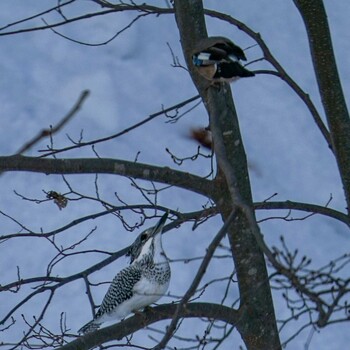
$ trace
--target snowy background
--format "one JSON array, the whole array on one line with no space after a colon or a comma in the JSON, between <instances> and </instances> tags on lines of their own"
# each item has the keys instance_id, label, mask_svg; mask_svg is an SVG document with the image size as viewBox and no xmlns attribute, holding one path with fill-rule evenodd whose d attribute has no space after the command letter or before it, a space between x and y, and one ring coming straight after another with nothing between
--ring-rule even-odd
<instances>
[{"instance_id":1,"label":"snowy background","mask_svg":"<svg viewBox=\"0 0 350 350\"><path fill-rule=\"evenodd\" d=\"M185 70L171 67L172 59L167 42L183 64L178 32L173 14L143 18L109 44L98 46L83 46L60 37L49 30L0 37L0 84L1 128L0 147L2 155L11 155L42 129L58 123L74 104L83 90L88 89L91 93L80 112L54 139L54 145L59 148L71 145L66 134L78 141L82 129L84 141L109 136L145 118L150 114L198 94ZM275 200L290 200L325 205L332 194L331 207L344 212L345 204L335 160L303 103L284 82L273 76L260 76L238 81L232 88L251 172L254 201L261 201L278 192ZM261 34L272 52L290 75L310 96L322 115L323 111L317 89L303 23L292 1L268 0L237 0L233 1L204 1L205 7L230 14ZM210 162L205 159L178 166L173 163L165 148L180 157L192 156L198 145L187 137L191 128L208 124L205 109L201 106L175 124L166 123L164 115L155 119L141 128L117 139L95 146L100 157L134 160L137 154L139 162L171 167L201 175L210 173ZM60 176L12 172L1 175L0 210L13 217L34 232L53 230L77 218L103 210L102 206L92 200L70 201L67 208L61 211L50 201L38 204L20 199L13 190L29 198L46 199L42 190L65 193L69 190ZM328 218L315 216L307 220L288 223L278 220L264 222L261 227L268 244L279 245L279 236L283 235L288 245L313 258L312 266L316 268L349 251L349 231L345 225ZM0 285L16 280L19 265L21 278L44 275L47 264L56 254L49 242L34 238L9 240L0 245ZM130 244L140 231L126 232L113 214L97 220L87 222L57 236L57 244L67 246L79 240L95 227L96 231L80 249L96 249L114 252ZM92 317L84 285L79 281L58 292L45 319L46 326L58 329L60 312L66 312L68 325L73 333ZM349 29L350 2L325 0L338 67L345 94L348 98L350 88ZM171 260L204 255L206 247L221 225L220 219L216 218L193 232L189 224L164 235L164 246ZM129 23L136 15L132 12L111 14L56 28L61 33L73 39L91 44L104 42ZM0 4L0 27L35 14L55 5L56 1L38 0L32 1L2 0ZM115 176L98 175L99 194L103 200L117 205L115 192L129 204L143 203L142 196L131 188L130 181ZM348 324L336 325L322 330L314 335L309 349L343 349L350 343ZM184 212L199 210L206 202L205 198L183 191L160 192L159 203ZM172 296L181 296L187 289L199 263L172 262L173 276L169 291ZM19 311L17 323L7 332L0 333L0 344L18 341L24 328L21 312L30 319L45 300L40 295ZM227 36L244 49L255 43L241 31L218 20L207 18L208 34ZM104 254L71 257L55 267L53 275L68 276L105 258ZM95 175L66 176L74 190L88 196L95 196ZM16 294L0 293L0 318L31 290L25 287ZM213 262L204 281L229 275L233 263L229 260ZM92 276L94 282L108 281L128 262L123 258ZM81 0L66 8L68 17L99 10L93 2ZM0 235L20 232L20 227L2 214L0 218ZM86 147L57 157L95 157L91 148ZM303 349L309 334L309 329L288 345L289 349ZM220 300L222 296L214 287L208 289L201 300ZM257 46L245 51L249 61L261 58L261 53ZM288 316L285 307L275 298L278 319ZM50 142L45 140L25 154L34 156ZM93 291L96 301L101 300L106 290L105 284ZM237 337L226 342L227 348L238 348L243 342ZM44 25L39 19L29 23L19 24L15 29ZM182 334L201 334L199 329L182 326ZM292 326L280 334L283 342L296 330ZM42 17L49 23L57 22L59 15L52 13ZM126 218L132 223L139 221L137 214L125 213ZM249 67L253 70L267 68L266 64L259 62ZM270 216L272 212L258 212L259 219ZM228 305L237 297L234 287ZM137 339L146 339L148 332L141 332ZM164 297L160 302L170 302L173 297ZM156 5L166 6L166 2L154 1ZM194 325L189 320L183 324Z\"/></svg>"}]
</instances>

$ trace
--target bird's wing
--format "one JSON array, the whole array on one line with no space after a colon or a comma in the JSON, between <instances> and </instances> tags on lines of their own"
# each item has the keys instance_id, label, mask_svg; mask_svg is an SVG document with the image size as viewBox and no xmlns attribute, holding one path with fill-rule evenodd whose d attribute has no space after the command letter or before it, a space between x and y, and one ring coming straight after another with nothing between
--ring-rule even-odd
<instances>
[{"instance_id":1,"label":"bird's wing","mask_svg":"<svg viewBox=\"0 0 350 350\"><path fill-rule=\"evenodd\" d=\"M219 78L230 79L240 77L251 77L255 75L254 73L250 71L245 68L240 64L237 62L233 62L229 63L221 63L217 68L214 78Z\"/></svg>"},{"instance_id":2,"label":"bird's wing","mask_svg":"<svg viewBox=\"0 0 350 350\"><path fill-rule=\"evenodd\" d=\"M122 270L116 275L111 284L94 319L101 317L104 314L109 313L116 307L124 301L130 299L133 295L133 288L136 283L141 279L141 271L134 265L130 265Z\"/></svg>"},{"instance_id":3,"label":"bird's wing","mask_svg":"<svg viewBox=\"0 0 350 350\"><path fill-rule=\"evenodd\" d=\"M224 58L229 54L233 54L238 58L236 59L246 60L245 54L241 48L233 43L230 39L224 37L218 36L214 36L212 37L204 38L197 43L193 51L193 55L200 52L210 52L215 55L216 54Z\"/></svg>"},{"instance_id":4,"label":"bird's wing","mask_svg":"<svg viewBox=\"0 0 350 350\"><path fill-rule=\"evenodd\" d=\"M194 53L207 50L209 48L218 44L226 44L226 46L228 42L233 43L228 39L223 37L215 36L217 37L212 36L214 37L210 37L202 39L198 41L194 48Z\"/></svg>"}]
</instances>

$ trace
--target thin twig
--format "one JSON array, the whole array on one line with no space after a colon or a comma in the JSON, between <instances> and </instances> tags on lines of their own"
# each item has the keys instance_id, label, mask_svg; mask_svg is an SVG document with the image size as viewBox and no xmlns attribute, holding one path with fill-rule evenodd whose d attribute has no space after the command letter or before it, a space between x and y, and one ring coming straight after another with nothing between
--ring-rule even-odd
<instances>
[{"instance_id":1,"label":"thin twig","mask_svg":"<svg viewBox=\"0 0 350 350\"><path fill-rule=\"evenodd\" d=\"M29 17L23 19L18 21L13 22L5 26L1 27L0 26L0 31L1 31L8 28L31 20L42 16L56 10L60 10L62 7L70 4L74 2L76 0L71 0L65 3L61 4L60 4L47 10L41 12Z\"/></svg>"},{"instance_id":2,"label":"thin twig","mask_svg":"<svg viewBox=\"0 0 350 350\"><path fill-rule=\"evenodd\" d=\"M119 12L132 11L142 11L157 14L173 14L173 9L160 8L158 7L147 5L137 5L139 6L132 5L128 5L124 4L120 5L113 5L113 8L103 11L94 12L71 18L67 20L65 18L63 21L57 22L48 26L47 25L28 28L20 29L2 33L0 31L0 36L5 36L10 35L19 34L50 29L61 26L71 23L99 16L104 16L108 14ZM5 27L8 27L14 25L13 22Z\"/></svg>"},{"instance_id":3,"label":"thin twig","mask_svg":"<svg viewBox=\"0 0 350 350\"><path fill-rule=\"evenodd\" d=\"M72 108L65 117L60 120L56 125L48 129L44 129L39 132L36 136L22 146L15 154L21 154L33 147L37 143L42 139L54 134L59 131L74 117L81 108L82 104L89 95L90 94L89 90L84 90L81 94L74 106Z\"/></svg>"},{"instance_id":4,"label":"thin twig","mask_svg":"<svg viewBox=\"0 0 350 350\"><path fill-rule=\"evenodd\" d=\"M326 206L322 206L314 204L297 202L291 201L287 201L267 201L254 203L254 208L258 210L266 210L277 209L277 210L281 209L295 210L309 212L316 214L324 215L340 221L350 227L350 218L346 214Z\"/></svg>"},{"instance_id":5,"label":"thin twig","mask_svg":"<svg viewBox=\"0 0 350 350\"><path fill-rule=\"evenodd\" d=\"M39 152L49 152L40 157L46 157L55 154L78 148L96 144L99 143L114 139L127 133L145 124L153 119L170 111L176 109L180 108L191 102L197 100L201 96L197 95L188 99L166 109L162 109L162 110L153 114L141 121L127 128L122 131L107 137L86 142L82 142L78 144L60 149L52 150L39 150Z\"/></svg>"}]
</instances>

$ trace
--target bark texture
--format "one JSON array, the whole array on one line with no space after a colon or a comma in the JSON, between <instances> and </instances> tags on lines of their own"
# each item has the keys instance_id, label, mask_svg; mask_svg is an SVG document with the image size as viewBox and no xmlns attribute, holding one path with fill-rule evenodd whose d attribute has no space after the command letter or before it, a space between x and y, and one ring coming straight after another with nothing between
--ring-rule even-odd
<instances>
[{"instance_id":1,"label":"bark texture","mask_svg":"<svg viewBox=\"0 0 350 350\"><path fill-rule=\"evenodd\" d=\"M220 89L208 85L207 81L196 74L193 68L191 60L191 53L198 41L207 37L203 9L201 0L175 0L175 6L176 18L183 50L192 78L202 98L208 112L210 127L213 135L214 147L218 168L215 182L216 186L214 200L221 210L222 215L225 220L233 208L238 206L239 212L237 218L231 226L228 234L237 273L241 302L240 307L241 318L238 322L237 327L248 349L280 349L280 344L264 256L254 237L252 224L247 217L247 209L254 221L254 215L252 209L252 199L245 152L240 132L238 120L229 85L222 85Z\"/></svg>"},{"instance_id":2,"label":"bark texture","mask_svg":"<svg viewBox=\"0 0 350 350\"><path fill-rule=\"evenodd\" d=\"M350 171L349 167L350 161L350 119L339 76L332 43L331 36L326 13L322 0L293 0L302 17L307 31L312 59L322 102L330 131L332 144L340 173L347 204L348 215L350 208Z\"/></svg>"}]
</instances>

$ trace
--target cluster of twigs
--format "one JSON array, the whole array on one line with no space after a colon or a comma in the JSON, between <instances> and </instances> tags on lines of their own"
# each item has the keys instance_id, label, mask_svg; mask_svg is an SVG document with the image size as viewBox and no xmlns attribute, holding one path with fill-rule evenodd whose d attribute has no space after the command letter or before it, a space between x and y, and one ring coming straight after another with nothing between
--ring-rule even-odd
<instances>
[{"instance_id":1,"label":"cluster of twigs","mask_svg":"<svg viewBox=\"0 0 350 350\"><path fill-rule=\"evenodd\" d=\"M312 268L312 260L305 256L300 256L298 249L291 252L282 236L281 239L281 249L275 247L273 251L277 261L288 271L288 274L277 270L272 273L271 278L272 289L280 292L285 302L290 313L289 317L279 320L280 332L292 322L296 322L300 325L298 329L290 338L284 342L287 343L296 337L306 328L319 329L331 324L350 320L348 300L350 289L350 279L347 273L347 269L350 263L350 254L344 254L337 258L320 267Z\"/></svg>"}]
</instances>

